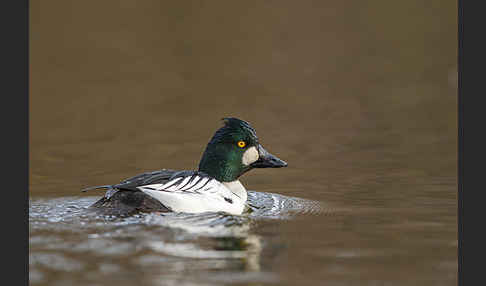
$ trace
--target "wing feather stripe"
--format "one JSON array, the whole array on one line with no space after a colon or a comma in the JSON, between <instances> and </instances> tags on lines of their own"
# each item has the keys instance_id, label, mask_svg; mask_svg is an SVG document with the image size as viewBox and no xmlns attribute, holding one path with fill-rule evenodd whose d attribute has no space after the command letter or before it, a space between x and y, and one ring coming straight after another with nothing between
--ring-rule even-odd
<instances>
[{"instance_id":1,"label":"wing feather stripe","mask_svg":"<svg viewBox=\"0 0 486 286\"><path fill-rule=\"evenodd\" d=\"M180 182L177 186L176 190L178 190L182 187L180 186L185 186L190 179L190 177L184 177L182 181L180 181Z\"/></svg>"},{"instance_id":2,"label":"wing feather stripe","mask_svg":"<svg viewBox=\"0 0 486 286\"><path fill-rule=\"evenodd\" d=\"M197 187L199 188L192 190L195 192L196 192L201 189L205 187L205 186L213 179L209 178L208 179L201 187Z\"/></svg>"},{"instance_id":3,"label":"wing feather stripe","mask_svg":"<svg viewBox=\"0 0 486 286\"><path fill-rule=\"evenodd\" d=\"M164 189L167 189L173 186L182 179L184 178L180 177L178 178L177 178L172 181L167 182L167 184L171 183L173 183L167 186L164 186Z\"/></svg>"},{"instance_id":4,"label":"wing feather stripe","mask_svg":"<svg viewBox=\"0 0 486 286\"><path fill-rule=\"evenodd\" d=\"M199 176L195 176L197 177L197 181L196 179L195 182L186 188L182 188L179 190L183 192L195 187L202 181L206 178L204 178Z\"/></svg>"},{"instance_id":5,"label":"wing feather stripe","mask_svg":"<svg viewBox=\"0 0 486 286\"><path fill-rule=\"evenodd\" d=\"M190 185L189 187L189 189L192 185L189 184L197 177L197 174L193 174L195 175L190 176L187 182L188 183L186 183L178 188L181 190L182 192L182 190L185 186Z\"/></svg>"}]
</instances>

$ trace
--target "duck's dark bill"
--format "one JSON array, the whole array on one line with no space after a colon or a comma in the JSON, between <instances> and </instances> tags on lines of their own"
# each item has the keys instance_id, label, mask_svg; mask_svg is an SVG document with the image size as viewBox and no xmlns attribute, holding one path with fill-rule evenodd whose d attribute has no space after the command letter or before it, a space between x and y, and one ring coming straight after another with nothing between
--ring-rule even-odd
<instances>
[{"instance_id":1,"label":"duck's dark bill","mask_svg":"<svg viewBox=\"0 0 486 286\"><path fill-rule=\"evenodd\" d=\"M255 162L251 164L252 167L257 168L275 168L286 167L288 164L284 161L271 154L267 151L260 145L258 147L259 159Z\"/></svg>"}]
</instances>

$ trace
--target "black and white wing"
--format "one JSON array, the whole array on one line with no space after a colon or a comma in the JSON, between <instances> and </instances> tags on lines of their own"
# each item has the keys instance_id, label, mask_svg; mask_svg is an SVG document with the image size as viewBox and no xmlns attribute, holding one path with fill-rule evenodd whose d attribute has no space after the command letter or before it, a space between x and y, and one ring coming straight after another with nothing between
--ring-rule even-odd
<instances>
[{"instance_id":1,"label":"black and white wing","mask_svg":"<svg viewBox=\"0 0 486 286\"><path fill-rule=\"evenodd\" d=\"M240 215L244 207L244 203L239 198L220 182L203 173L190 171L185 171L174 175L168 182L163 183L150 184L136 187L138 189L161 202L165 206L174 211L181 212L196 213L214 211L224 211Z\"/></svg>"},{"instance_id":2,"label":"black and white wing","mask_svg":"<svg viewBox=\"0 0 486 286\"><path fill-rule=\"evenodd\" d=\"M116 192L118 190L139 191L136 187L151 184L164 183L170 180L175 174L181 173L174 170L166 169L159 170L140 174L124 180L118 184L110 185L95 186L82 189L81 191L84 192L91 190L102 189L108 189L109 192L112 191Z\"/></svg>"},{"instance_id":3,"label":"black and white wing","mask_svg":"<svg viewBox=\"0 0 486 286\"><path fill-rule=\"evenodd\" d=\"M127 190L132 190L136 191L138 186L153 184L162 184L167 182L178 173L182 173L174 170L166 169L161 170L143 173L127 179L119 183L120 184L113 185L113 188Z\"/></svg>"},{"instance_id":4,"label":"black and white wing","mask_svg":"<svg viewBox=\"0 0 486 286\"><path fill-rule=\"evenodd\" d=\"M189 171L183 171L175 174L168 181L161 183L151 183L137 186L137 189L142 190L150 190L155 191L176 193L185 194L200 194L208 192L213 192L217 190L220 184L218 181L201 172Z\"/></svg>"}]
</instances>

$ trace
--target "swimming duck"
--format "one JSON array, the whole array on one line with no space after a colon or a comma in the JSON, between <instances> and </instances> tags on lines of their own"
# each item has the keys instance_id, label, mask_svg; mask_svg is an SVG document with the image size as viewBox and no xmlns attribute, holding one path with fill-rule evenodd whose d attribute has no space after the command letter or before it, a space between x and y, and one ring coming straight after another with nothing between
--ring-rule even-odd
<instances>
[{"instance_id":1,"label":"swimming duck","mask_svg":"<svg viewBox=\"0 0 486 286\"><path fill-rule=\"evenodd\" d=\"M82 190L83 192L94 189L109 189L104 196L90 207L92 208L110 210L120 215L140 212L180 212L191 213L214 212L224 212L237 215L242 214L245 209L247 197L247 191L239 180L240 176L254 168L275 168L286 167L287 163L266 151L260 143L254 128L246 121L236 118L223 118L224 126L217 130L207 145L199 164L198 170L190 171L179 171L167 169L144 173L125 180L118 184L92 187Z\"/></svg>"}]
</instances>

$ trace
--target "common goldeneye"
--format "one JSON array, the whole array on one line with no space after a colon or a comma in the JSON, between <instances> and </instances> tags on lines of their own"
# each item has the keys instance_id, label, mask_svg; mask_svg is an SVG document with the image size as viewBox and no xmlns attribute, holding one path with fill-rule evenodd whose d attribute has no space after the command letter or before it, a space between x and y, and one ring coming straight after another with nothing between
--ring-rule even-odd
<instances>
[{"instance_id":1,"label":"common goldeneye","mask_svg":"<svg viewBox=\"0 0 486 286\"><path fill-rule=\"evenodd\" d=\"M238 179L241 175L254 168L275 168L286 167L287 163L266 151L260 143L254 129L248 122L235 118L223 118L224 126L217 130L204 151L197 171L178 171L167 169L144 173L125 180L118 184L92 187L81 191L96 189L109 189L104 196L90 207L107 210L120 214L132 214L138 212L180 212L191 213L216 212L220 211L238 215L243 213L247 196L246 190Z\"/></svg>"}]
</instances>

